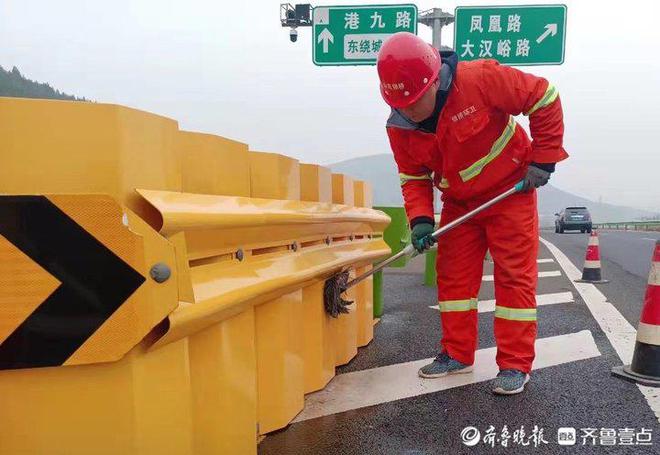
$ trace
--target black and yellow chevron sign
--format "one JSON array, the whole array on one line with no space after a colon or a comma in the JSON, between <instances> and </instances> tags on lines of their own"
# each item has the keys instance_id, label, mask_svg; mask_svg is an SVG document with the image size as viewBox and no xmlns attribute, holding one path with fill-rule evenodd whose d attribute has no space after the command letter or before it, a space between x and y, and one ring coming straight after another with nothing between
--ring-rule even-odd
<instances>
[{"instance_id":1,"label":"black and yellow chevron sign","mask_svg":"<svg viewBox=\"0 0 660 455\"><path fill-rule=\"evenodd\" d=\"M118 205L107 203L108 198L90 202L71 211L84 214L90 225L97 224L104 233L105 244L77 222L59 206L46 196L0 196L0 369L11 369L56 366L65 364L118 310L145 282L145 276L105 245L114 242L120 244L125 257L137 257L144 249L138 237L122 225L122 212ZM86 360L72 363L91 363L97 353L100 361L111 343L106 340L100 350L89 346ZM144 334L132 327L124 327L120 331L135 335L134 345ZM132 310L132 315L136 317L140 311ZM115 357L125 352L108 354ZM113 341L119 337L109 336Z\"/></svg>"}]
</instances>

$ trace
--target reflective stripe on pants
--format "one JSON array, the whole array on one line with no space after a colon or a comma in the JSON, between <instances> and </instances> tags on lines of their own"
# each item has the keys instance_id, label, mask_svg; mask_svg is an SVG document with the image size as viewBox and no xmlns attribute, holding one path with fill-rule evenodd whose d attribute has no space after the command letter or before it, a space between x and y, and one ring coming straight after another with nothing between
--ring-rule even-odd
<instances>
[{"instance_id":1,"label":"reflective stripe on pants","mask_svg":"<svg viewBox=\"0 0 660 455\"><path fill-rule=\"evenodd\" d=\"M472 297L477 295L482 281L484 255L489 248L494 261L496 310L494 326L497 349L497 362L500 369L516 369L526 372L531 371L537 329L536 322L535 298L537 277L538 223L535 192L517 194L484 211L472 220L461 225L439 238L437 266L438 284L438 300L447 307L460 307L461 311L441 311L442 331L441 347L452 357L465 364L472 364L477 346L477 330L478 316L477 309L469 306ZM442 226L473 208L470 204L464 206L448 201L444 203L441 221Z\"/></svg>"},{"instance_id":2,"label":"reflective stripe on pants","mask_svg":"<svg viewBox=\"0 0 660 455\"><path fill-rule=\"evenodd\" d=\"M466 311L474 310L477 309L477 298L475 297L473 298L457 300L443 301L439 301L439 308L441 312Z\"/></svg>"}]
</instances>

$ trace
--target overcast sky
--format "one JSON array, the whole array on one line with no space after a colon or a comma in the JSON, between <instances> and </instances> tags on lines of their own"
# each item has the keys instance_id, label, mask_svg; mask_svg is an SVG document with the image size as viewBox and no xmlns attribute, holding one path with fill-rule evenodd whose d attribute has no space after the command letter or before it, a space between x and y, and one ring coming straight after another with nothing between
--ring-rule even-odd
<instances>
[{"instance_id":1,"label":"overcast sky","mask_svg":"<svg viewBox=\"0 0 660 455\"><path fill-rule=\"evenodd\" d=\"M298 43L290 43L288 30L279 25L279 2L263 0L240 1L216 0L124 0L102 1L76 0L0 0L0 65L8 69L15 65L29 78L48 82L60 90L102 102L118 103L168 116L178 120L182 129L213 133L249 143L253 150L280 152L307 162L330 163L354 157L390 152L383 125L389 111L380 97L375 67L315 67L311 58L311 29L300 29ZM660 113L659 8L654 1L616 2L589 0L568 1L567 48L563 66L520 67L550 79L559 88L564 108L566 130L565 147L572 157L560 165L552 181L556 186L597 200L660 210ZM436 6L452 13L458 1L415 1L420 11ZM525 4L529 2L487 0L482 2L462 1L461 5ZM453 25L443 31L444 44L453 43ZM430 41L430 29L420 24L419 35ZM359 4L368 2L341 0L336 4ZM402 3L379 0L374 4Z\"/></svg>"}]
</instances>

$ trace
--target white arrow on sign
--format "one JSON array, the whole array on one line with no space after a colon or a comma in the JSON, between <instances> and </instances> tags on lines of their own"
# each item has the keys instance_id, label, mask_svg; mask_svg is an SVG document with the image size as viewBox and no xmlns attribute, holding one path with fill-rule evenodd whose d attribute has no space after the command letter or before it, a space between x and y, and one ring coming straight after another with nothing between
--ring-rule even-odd
<instances>
[{"instance_id":1,"label":"white arrow on sign","mask_svg":"<svg viewBox=\"0 0 660 455\"><path fill-rule=\"evenodd\" d=\"M558 27L556 23L552 24L547 24L545 27L545 32L538 37L536 41L539 45L547 36L551 35L553 36L557 35Z\"/></svg>"},{"instance_id":2,"label":"white arrow on sign","mask_svg":"<svg viewBox=\"0 0 660 455\"><path fill-rule=\"evenodd\" d=\"M319 35L317 39L317 43L319 43L323 42L323 53L327 53L328 51L328 42L333 43L334 43L334 38L327 28L324 28L322 32Z\"/></svg>"}]
</instances>

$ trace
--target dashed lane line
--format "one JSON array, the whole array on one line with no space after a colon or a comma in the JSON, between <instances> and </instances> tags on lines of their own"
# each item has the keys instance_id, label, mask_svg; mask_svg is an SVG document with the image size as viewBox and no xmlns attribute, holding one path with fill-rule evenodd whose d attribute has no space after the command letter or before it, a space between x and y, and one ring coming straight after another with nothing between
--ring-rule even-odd
<instances>
[{"instance_id":1,"label":"dashed lane line","mask_svg":"<svg viewBox=\"0 0 660 455\"><path fill-rule=\"evenodd\" d=\"M574 297L572 292L560 292L558 293L541 294L536 296L536 300L537 306L568 303L574 302ZM496 300L480 300L478 303L478 313L495 312ZM433 305L428 307L439 311L439 305Z\"/></svg>"},{"instance_id":2,"label":"dashed lane line","mask_svg":"<svg viewBox=\"0 0 660 455\"><path fill-rule=\"evenodd\" d=\"M543 258L541 259L537 259L537 263L541 264L542 263L553 263L554 261L554 259L550 258Z\"/></svg>"},{"instance_id":3,"label":"dashed lane line","mask_svg":"<svg viewBox=\"0 0 660 455\"><path fill-rule=\"evenodd\" d=\"M494 379L499 370L495 361L496 347L479 350L476 353L474 370L472 373L452 375L436 379L422 379L417 376L418 369L433 359L426 359L381 367L337 375L323 390L311 394L306 397L304 410L297 416L294 423L310 419L431 393ZM536 358L534 364L534 370L601 356L590 331L585 330L579 332L540 339L536 340Z\"/></svg>"},{"instance_id":4,"label":"dashed lane line","mask_svg":"<svg viewBox=\"0 0 660 455\"><path fill-rule=\"evenodd\" d=\"M581 278L581 272L568 258L561 250L552 243L540 237L541 242L549 249L586 304L592 315L606 335L610 343L614 348L623 364L631 364L636 336L636 330L607 299L605 295L593 284L585 283L578 283L574 281ZM660 389L638 385L638 386L660 423Z\"/></svg>"},{"instance_id":5,"label":"dashed lane line","mask_svg":"<svg viewBox=\"0 0 660 455\"><path fill-rule=\"evenodd\" d=\"M556 277L561 276L561 272L559 270L556 270L552 271L544 271L538 272L538 276L539 278L550 277ZM485 281L494 281L494 275L483 275L482 280Z\"/></svg>"}]
</instances>

